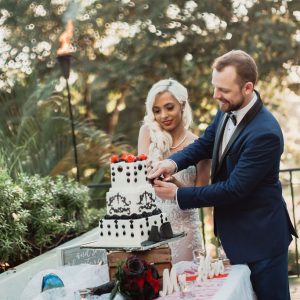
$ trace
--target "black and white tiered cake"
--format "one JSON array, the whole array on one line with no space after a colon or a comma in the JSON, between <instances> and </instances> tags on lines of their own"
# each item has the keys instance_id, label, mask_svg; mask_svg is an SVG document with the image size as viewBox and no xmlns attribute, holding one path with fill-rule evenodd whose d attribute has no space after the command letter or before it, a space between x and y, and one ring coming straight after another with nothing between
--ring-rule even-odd
<instances>
[{"instance_id":1,"label":"black and white tiered cake","mask_svg":"<svg viewBox=\"0 0 300 300\"><path fill-rule=\"evenodd\" d=\"M113 155L111 159L111 187L106 196L106 204L107 212L105 217L99 221L100 235L100 245L104 247L140 247L141 243L148 240L150 232L152 226L156 226L160 228L162 224L168 222L166 215L157 208L155 201L155 193L153 188L147 180L147 159L146 155L140 155L136 157L132 155L123 155L121 156Z\"/></svg>"}]
</instances>

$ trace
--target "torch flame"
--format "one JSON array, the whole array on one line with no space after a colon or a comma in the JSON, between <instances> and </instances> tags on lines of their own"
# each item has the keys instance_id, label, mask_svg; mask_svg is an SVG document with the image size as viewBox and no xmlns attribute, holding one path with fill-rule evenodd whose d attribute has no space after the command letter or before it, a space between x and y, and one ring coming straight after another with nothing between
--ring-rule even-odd
<instances>
[{"instance_id":1,"label":"torch flame","mask_svg":"<svg viewBox=\"0 0 300 300\"><path fill-rule=\"evenodd\" d=\"M74 28L72 20L68 20L65 31L60 35L59 40L61 44L60 48L57 51L57 55L60 56L66 55L70 54L71 50L71 39L73 35L73 32Z\"/></svg>"}]
</instances>

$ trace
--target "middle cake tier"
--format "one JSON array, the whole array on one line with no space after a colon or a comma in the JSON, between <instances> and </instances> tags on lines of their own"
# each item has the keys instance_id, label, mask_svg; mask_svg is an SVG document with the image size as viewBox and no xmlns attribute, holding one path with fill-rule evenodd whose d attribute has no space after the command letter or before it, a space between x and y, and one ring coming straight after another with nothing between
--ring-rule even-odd
<instances>
[{"instance_id":1,"label":"middle cake tier","mask_svg":"<svg viewBox=\"0 0 300 300\"><path fill-rule=\"evenodd\" d=\"M106 210L108 216L112 216L119 217L136 215L137 217L146 214L150 214L154 212L157 208L155 201L155 193L153 187L149 184L147 184L142 186L133 188L125 188L121 190L116 188L110 188L109 192L106 195Z\"/></svg>"}]
</instances>

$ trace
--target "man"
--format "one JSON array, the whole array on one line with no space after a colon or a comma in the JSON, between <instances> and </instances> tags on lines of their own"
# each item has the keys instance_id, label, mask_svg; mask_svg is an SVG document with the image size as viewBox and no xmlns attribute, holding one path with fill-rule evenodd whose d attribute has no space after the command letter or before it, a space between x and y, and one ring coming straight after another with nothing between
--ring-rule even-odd
<instances>
[{"instance_id":1,"label":"man","mask_svg":"<svg viewBox=\"0 0 300 300\"><path fill-rule=\"evenodd\" d=\"M288 247L292 239L291 234L297 236L289 218L285 203L282 197L282 190L279 178L280 157L283 151L283 138L281 130L277 122L270 112L263 105L259 94L254 88L257 78L257 67L252 57L240 50L233 50L216 59L213 65L212 82L214 89L213 98L219 101L221 107L214 120L201 137L183 150L173 155L169 159L156 163L149 175L149 179L154 179L155 191L160 198L176 201L181 209L186 209L213 206L214 210L215 232L219 237L227 255L233 264L247 263L251 271L251 282L259 300L283 300L290 299L288 280L287 259ZM197 163L199 160L212 158L211 185L202 187L190 187L178 188L168 180L172 174ZM163 180L159 179L162 175Z\"/></svg>"}]
</instances>

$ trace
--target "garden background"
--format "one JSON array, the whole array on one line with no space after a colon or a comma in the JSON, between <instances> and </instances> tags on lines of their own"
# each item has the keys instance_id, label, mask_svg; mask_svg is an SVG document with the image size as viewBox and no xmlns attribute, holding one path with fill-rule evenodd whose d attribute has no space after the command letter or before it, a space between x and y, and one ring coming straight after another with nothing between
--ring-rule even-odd
<instances>
[{"instance_id":1,"label":"garden background","mask_svg":"<svg viewBox=\"0 0 300 300\"><path fill-rule=\"evenodd\" d=\"M15 0L0 0L0 206L0 263L3 270L18 264L46 251L96 226L100 217L105 214L105 189L87 188L96 184L109 182L109 158L112 153L136 152L137 136L145 111L144 103L149 87L159 79L172 77L187 86L194 117L193 131L200 135L211 121L217 110L217 103L212 99L211 64L216 57L232 49L242 49L252 55L258 65L259 71L258 89L264 102L278 119L283 129L286 143L281 168L297 168L300 164L299 106L300 98L300 4L298 0L231 0L174 1L126 0L43 0L39 1ZM57 61L57 50L60 46L59 38L64 31L69 20L73 21L74 31L71 41L71 73L68 81L74 121L78 158L79 182L77 181L67 88ZM208 209L206 222L207 230L211 230ZM287 179L283 173L283 182Z\"/></svg>"}]
</instances>

